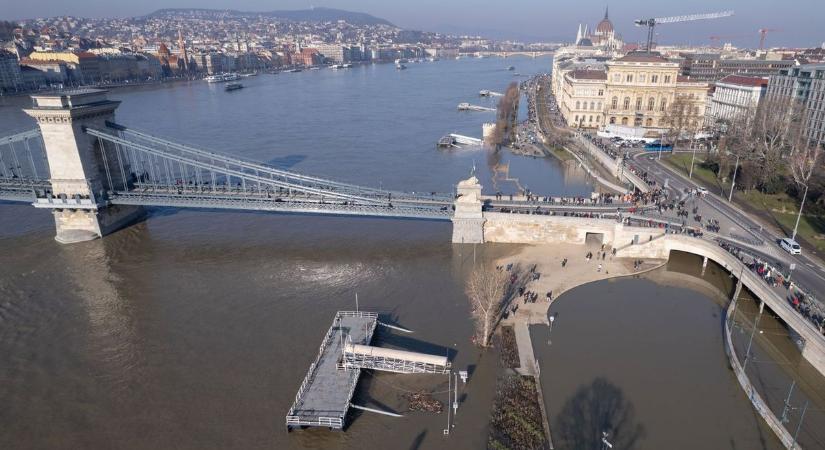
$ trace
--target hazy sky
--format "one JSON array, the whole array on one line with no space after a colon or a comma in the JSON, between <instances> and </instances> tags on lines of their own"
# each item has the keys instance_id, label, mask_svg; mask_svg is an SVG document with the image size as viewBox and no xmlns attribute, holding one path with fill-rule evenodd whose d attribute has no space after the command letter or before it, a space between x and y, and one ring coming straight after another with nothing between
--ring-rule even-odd
<instances>
[{"instance_id":1,"label":"hazy sky","mask_svg":"<svg viewBox=\"0 0 825 450\"><path fill-rule=\"evenodd\" d=\"M657 17L731 9L736 11L735 17L717 20L661 26L659 40L664 43L686 42L693 43L707 42L710 35L724 36L738 45L755 47L758 43L758 28L773 28L783 30L769 35L767 44L778 45L818 46L825 40L823 21L825 17L825 0L657 0L625 0L609 2L602 0L291 0L141 0L1 0L0 19L14 19L62 15L102 17L143 15L156 9L171 7L229 8L250 11L262 11L280 9L301 9L313 6L321 6L366 12L387 19L401 27L431 31L474 32L503 37L556 40L574 38L578 22L587 23L592 27L601 19L606 4L610 4L610 16L616 28L628 42L640 41L644 36L643 30L633 26L633 18Z\"/></svg>"}]
</instances>

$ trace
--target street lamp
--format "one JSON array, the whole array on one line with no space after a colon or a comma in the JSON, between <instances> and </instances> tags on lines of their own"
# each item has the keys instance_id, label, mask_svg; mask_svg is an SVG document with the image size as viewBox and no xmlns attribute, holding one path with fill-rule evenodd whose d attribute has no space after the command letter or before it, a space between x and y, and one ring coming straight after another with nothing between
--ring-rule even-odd
<instances>
[{"instance_id":1,"label":"street lamp","mask_svg":"<svg viewBox=\"0 0 825 450\"><path fill-rule=\"evenodd\" d=\"M601 449L603 450L612 449L614 445L607 440L608 434L606 431L602 431L601 442L602 444Z\"/></svg>"},{"instance_id":2,"label":"street lamp","mask_svg":"<svg viewBox=\"0 0 825 450\"><path fill-rule=\"evenodd\" d=\"M740 157L737 153L736 158L735 168L732 179L732 183L729 195L729 202L732 202L732 196L734 191L736 176L738 171L739 159Z\"/></svg>"},{"instance_id":3,"label":"street lamp","mask_svg":"<svg viewBox=\"0 0 825 450\"><path fill-rule=\"evenodd\" d=\"M806 183L804 192L803 197L795 224L791 240L795 240L797 233L801 217L808 191L808 183Z\"/></svg>"},{"instance_id":4,"label":"street lamp","mask_svg":"<svg viewBox=\"0 0 825 450\"><path fill-rule=\"evenodd\" d=\"M698 127L695 131L694 129L693 135L691 140L692 154L691 167L690 165L689 178L693 179L692 178L692 175L694 167L695 156L696 150L696 146L695 142L696 138L696 134L698 133Z\"/></svg>"},{"instance_id":5,"label":"street lamp","mask_svg":"<svg viewBox=\"0 0 825 450\"><path fill-rule=\"evenodd\" d=\"M550 335L552 332L553 323L554 323L556 316L557 315L553 314L549 316L549 322L550 322L548 334L548 345L551 345L552 343L550 339Z\"/></svg>"},{"instance_id":6,"label":"street lamp","mask_svg":"<svg viewBox=\"0 0 825 450\"><path fill-rule=\"evenodd\" d=\"M661 131L660 132L660 143L658 155L658 160L661 160L661 156L663 149L664 130L663 130Z\"/></svg>"}]
</instances>

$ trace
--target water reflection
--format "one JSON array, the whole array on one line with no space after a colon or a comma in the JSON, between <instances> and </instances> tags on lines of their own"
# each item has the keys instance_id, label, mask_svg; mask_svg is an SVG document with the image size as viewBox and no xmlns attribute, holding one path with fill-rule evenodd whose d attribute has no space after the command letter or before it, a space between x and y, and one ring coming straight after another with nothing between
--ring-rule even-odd
<instances>
[{"instance_id":1,"label":"water reflection","mask_svg":"<svg viewBox=\"0 0 825 450\"><path fill-rule=\"evenodd\" d=\"M133 309L129 298L121 294L118 285L121 281L120 277L111 270L112 256L111 241L97 240L91 242L69 246L58 246L57 257L66 277L66 281L76 298L82 302L81 310L85 313L88 325L86 338L87 354L96 364L96 378L114 390L126 390L131 383L141 380L140 370L144 365L143 353L133 315Z\"/></svg>"}]
</instances>

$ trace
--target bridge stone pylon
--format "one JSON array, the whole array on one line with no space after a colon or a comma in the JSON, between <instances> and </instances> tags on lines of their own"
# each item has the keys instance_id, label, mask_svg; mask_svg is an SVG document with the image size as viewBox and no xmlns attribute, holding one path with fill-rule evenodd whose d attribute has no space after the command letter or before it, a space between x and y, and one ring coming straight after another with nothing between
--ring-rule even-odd
<instances>
[{"instance_id":1,"label":"bridge stone pylon","mask_svg":"<svg viewBox=\"0 0 825 450\"><path fill-rule=\"evenodd\" d=\"M104 89L77 89L45 94L32 95L33 107L23 110L30 116L36 119L40 128L50 171L50 181L53 195L59 199L73 200L88 199L92 201L36 202L35 206L53 209L56 228L56 240L61 243L72 243L96 239L112 232L139 218L142 214L142 208L138 206L108 205L107 192L113 187L109 184L123 184L122 178L131 172L126 163L120 168L118 159L111 157L105 162L106 154L112 156L116 153L113 145L89 135L84 131L86 127L104 128L107 120L114 121L114 112L121 102L109 100ZM109 173L103 172L108 163Z\"/></svg>"},{"instance_id":2,"label":"bridge stone pylon","mask_svg":"<svg viewBox=\"0 0 825 450\"><path fill-rule=\"evenodd\" d=\"M452 243L484 243L484 226L485 220L483 216L481 196L482 187L479 181L475 176L471 176L470 178L459 182L457 186L457 197L454 204L455 208L454 214L452 220L453 226Z\"/></svg>"}]
</instances>

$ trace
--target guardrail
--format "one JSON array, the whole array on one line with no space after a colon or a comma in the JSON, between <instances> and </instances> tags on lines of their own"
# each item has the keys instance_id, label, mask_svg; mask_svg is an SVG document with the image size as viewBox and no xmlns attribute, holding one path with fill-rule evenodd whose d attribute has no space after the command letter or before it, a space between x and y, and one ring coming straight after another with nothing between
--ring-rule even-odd
<instances>
[{"instance_id":1,"label":"guardrail","mask_svg":"<svg viewBox=\"0 0 825 450\"><path fill-rule=\"evenodd\" d=\"M782 424L781 420L772 412L767 404L759 393L750 381L739 360L732 341L730 323L734 319L732 315L736 305L737 299L733 299L726 310L725 322L725 350L732 368L741 387L757 412L774 432L785 447L790 449L801 450L800 446Z\"/></svg>"}]
</instances>

